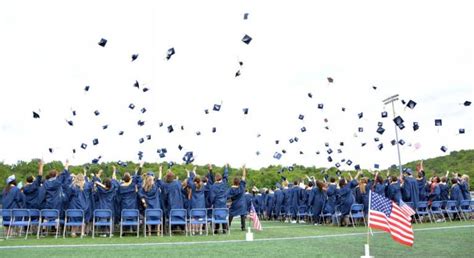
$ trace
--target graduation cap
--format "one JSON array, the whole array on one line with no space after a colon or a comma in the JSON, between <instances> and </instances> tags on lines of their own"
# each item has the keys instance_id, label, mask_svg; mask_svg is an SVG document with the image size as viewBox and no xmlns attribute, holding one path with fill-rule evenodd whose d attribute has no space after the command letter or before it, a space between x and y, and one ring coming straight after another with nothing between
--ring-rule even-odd
<instances>
[{"instance_id":1,"label":"graduation cap","mask_svg":"<svg viewBox=\"0 0 474 258\"><path fill-rule=\"evenodd\" d=\"M363 116L363 112L362 112L358 114L358 118L361 119Z\"/></svg>"},{"instance_id":2,"label":"graduation cap","mask_svg":"<svg viewBox=\"0 0 474 258\"><path fill-rule=\"evenodd\" d=\"M416 131L419 129L419 125L418 122L413 122L413 130Z\"/></svg>"},{"instance_id":3,"label":"graduation cap","mask_svg":"<svg viewBox=\"0 0 474 258\"><path fill-rule=\"evenodd\" d=\"M213 109L215 111L220 111L221 107L222 106L218 104L214 104Z\"/></svg>"},{"instance_id":4,"label":"graduation cap","mask_svg":"<svg viewBox=\"0 0 474 258\"><path fill-rule=\"evenodd\" d=\"M242 39L243 42L248 45L251 41L253 39L251 37L246 34L245 35Z\"/></svg>"},{"instance_id":5,"label":"graduation cap","mask_svg":"<svg viewBox=\"0 0 474 258\"><path fill-rule=\"evenodd\" d=\"M331 156L328 156L327 160L329 161L327 162L332 162L333 160Z\"/></svg>"},{"instance_id":6,"label":"graduation cap","mask_svg":"<svg viewBox=\"0 0 474 258\"><path fill-rule=\"evenodd\" d=\"M136 80L133 86L137 88L139 88L139 82Z\"/></svg>"},{"instance_id":7,"label":"graduation cap","mask_svg":"<svg viewBox=\"0 0 474 258\"><path fill-rule=\"evenodd\" d=\"M132 57L132 62L136 60L138 58L139 54L132 54L131 59Z\"/></svg>"},{"instance_id":8,"label":"graduation cap","mask_svg":"<svg viewBox=\"0 0 474 258\"><path fill-rule=\"evenodd\" d=\"M298 142L299 138L298 137L294 137L294 141L297 142Z\"/></svg>"},{"instance_id":9,"label":"graduation cap","mask_svg":"<svg viewBox=\"0 0 474 258\"><path fill-rule=\"evenodd\" d=\"M145 87L145 88L142 89L144 93L145 92L149 91L149 89Z\"/></svg>"},{"instance_id":10,"label":"graduation cap","mask_svg":"<svg viewBox=\"0 0 474 258\"><path fill-rule=\"evenodd\" d=\"M359 132L363 132L363 127L359 127L358 130Z\"/></svg>"},{"instance_id":11,"label":"graduation cap","mask_svg":"<svg viewBox=\"0 0 474 258\"><path fill-rule=\"evenodd\" d=\"M345 112L346 108L344 107L342 107L341 111L342 109L342 112Z\"/></svg>"},{"instance_id":12,"label":"graduation cap","mask_svg":"<svg viewBox=\"0 0 474 258\"><path fill-rule=\"evenodd\" d=\"M239 65L242 66L243 66L243 62L241 61L239 61Z\"/></svg>"},{"instance_id":13,"label":"graduation cap","mask_svg":"<svg viewBox=\"0 0 474 258\"><path fill-rule=\"evenodd\" d=\"M339 144L340 146L344 146L344 142L340 142Z\"/></svg>"},{"instance_id":14,"label":"graduation cap","mask_svg":"<svg viewBox=\"0 0 474 258\"><path fill-rule=\"evenodd\" d=\"M174 48L170 48L169 50L168 48L166 59L168 60L175 54L175 50Z\"/></svg>"},{"instance_id":15,"label":"graduation cap","mask_svg":"<svg viewBox=\"0 0 474 258\"><path fill-rule=\"evenodd\" d=\"M178 145L178 149L181 151L183 149L182 145Z\"/></svg>"},{"instance_id":16,"label":"graduation cap","mask_svg":"<svg viewBox=\"0 0 474 258\"><path fill-rule=\"evenodd\" d=\"M411 109L413 109L416 105L417 103L412 100L409 100L409 101L406 106L410 108Z\"/></svg>"},{"instance_id":17,"label":"graduation cap","mask_svg":"<svg viewBox=\"0 0 474 258\"><path fill-rule=\"evenodd\" d=\"M129 106L129 108L133 110L135 107L135 106L132 102Z\"/></svg>"},{"instance_id":18,"label":"graduation cap","mask_svg":"<svg viewBox=\"0 0 474 258\"><path fill-rule=\"evenodd\" d=\"M216 131L216 127L213 127L212 129L212 133L215 133Z\"/></svg>"},{"instance_id":19,"label":"graduation cap","mask_svg":"<svg viewBox=\"0 0 474 258\"><path fill-rule=\"evenodd\" d=\"M256 154L257 156L261 154L260 153L259 151L256 151Z\"/></svg>"},{"instance_id":20,"label":"graduation cap","mask_svg":"<svg viewBox=\"0 0 474 258\"><path fill-rule=\"evenodd\" d=\"M331 154L333 152L331 148L330 147L327 151L328 154Z\"/></svg>"},{"instance_id":21,"label":"graduation cap","mask_svg":"<svg viewBox=\"0 0 474 258\"><path fill-rule=\"evenodd\" d=\"M94 110L94 114L97 116L101 114L100 113L97 109L95 112Z\"/></svg>"},{"instance_id":22,"label":"graduation cap","mask_svg":"<svg viewBox=\"0 0 474 258\"><path fill-rule=\"evenodd\" d=\"M273 158L278 159L276 160L280 160L282 156L282 154L278 152L275 152L273 156Z\"/></svg>"},{"instance_id":23,"label":"graduation cap","mask_svg":"<svg viewBox=\"0 0 474 258\"><path fill-rule=\"evenodd\" d=\"M209 114L209 110L207 109L204 110L205 114Z\"/></svg>"},{"instance_id":24,"label":"graduation cap","mask_svg":"<svg viewBox=\"0 0 474 258\"><path fill-rule=\"evenodd\" d=\"M329 143L327 141L325 144L325 147L329 147Z\"/></svg>"},{"instance_id":25,"label":"graduation cap","mask_svg":"<svg viewBox=\"0 0 474 258\"><path fill-rule=\"evenodd\" d=\"M74 109L72 112L73 116L76 116L76 111Z\"/></svg>"},{"instance_id":26,"label":"graduation cap","mask_svg":"<svg viewBox=\"0 0 474 258\"><path fill-rule=\"evenodd\" d=\"M249 110L248 108L243 108L243 111L244 115L247 115Z\"/></svg>"},{"instance_id":27,"label":"graduation cap","mask_svg":"<svg viewBox=\"0 0 474 258\"><path fill-rule=\"evenodd\" d=\"M406 142L402 139L400 139L398 143L401 145L404 145L405 143Z\"/></svg>"},{"instance_id":28,"label":"graduation cap","mask_svg":"<svg viewBox=\"0 0 474 258\"><path fill-rule=\"evenodd\" d=\"M163 126L163 122L160 122L159 125L159 127L162 127Z\"/></svg>"},{"instance_id":29,"label":"graduation cap","mask_svg":"<svg viewBox=\"0 0 474 258\"><path fill-rule=\"evenodd\" d=\"M401 131L402 130L405 128L404 124L399 124L398 127Z\"/></svg>"},{"instance_id":30,"label":"graduation cap","mask_svg":"<svg viewBox=\"0 0 474 258\"><path fill-rule=\"evenodd\" d=\"M334 81L335 80L331 77L327 77L327 79L329 83L333 83Z\"/></svg>"},{"instance_id":31,"label":"graduation cap","mask_svg":"<svg viewBox=\"0 0 474 258\"><path fill-rule=\"evenodd\" d=\"M144 143L144 138L140 138L139 141L140 144Z\"/></svg>"},{"instance_id":32,"label":"graduation cap","mask_svg":"<svg viewBox=\"0 0 474 258\"><path fill-rule=\"evenodd\" d=\"M361 143L361 147L364 147L366 144L366 142L362 142L364 143Z\"/></svg>"},{"instance_id":33,"label":"graduation cap","mask_svg":"<svg viewBox=\"0 0 474 258\"><path fill-rule=\"evenodd\" d=\"M394 145L398 142L396 140L392 140L391 143L393 145Z\"/></svg>"},{"instance_id":34,"label":"graduation cap","mask_svg":"<svg viewBox=\"0 0 474 258\"><path fill-rule=\"evenodd\" d=\"M323 109L324 105L325 104L318 104L318 109Z\"/></svg>"},{"instance_id":35,"label":"graduation cap","mask_svg":"<svg viewBox=\"0 0 474 258\"><path fill-rule=\"evenodd\" d=\"M100 160L101 156L97 157L99 158L95 158L92 160L92 164L98 164Z\"/></svg>"},{"instance_id":36,"label":"graduation cap","mask_svg":"<svg viewBox=\"0 0 474 258\"><path fill-rule=\"evenodd\" d=\"M338 168L341 166L340 163L336 163L335 166Z\"/></svg>"},{"instance_id":37,"label":"graduation cap","mask_svg":"<svg viewBox=\"0 0 474 258\"><path fill-rule=\"evenodd\" d=\"M171 133L174 131L172 124L171 126L170 124L167 128L168 132Z\"/></svg>"},{"instance_id":38,"label":"graduation cap","mask_svg":"<svg viewBox=\"0 0 474 258\"><path fill-rule=\"evenodd\" d=\"M328 130L329 130L329 126L325 126L325 129Z\"/></svg>"},{"instance_id":39,"label":"graduation cap","mask_svg":"<svg viewBox=\"0 0 474 258\"><path fill-rule=\"evenodd\" d=\"M293 171L294 169L294 167L292 166L288 166L288 171Z\"/></svg>"},{"instance_id":40,"label":"graduation cap","mask_svg":"<svg viewBox=\"0 0 474 258\"><path fill-rule=\"evenodd\" d=\"M104 125L102 126L103 130L104 130L108 128L108 125Z\"/></svg>"},{"instance_id":41,"label":"graduation cap","mask_svg":"<svg viewBox=\"0 0 474 258\"><path fill-rule=\"evenodd\" d=\"M147 140L151 140L151 135L146 135Z\"/></svg>"},{"instance_id":42,"label":"graduation cap","mask_svg":"<svg viewBox=\"0 0 474 258\"><path fill-rule=\"evenodd\" d=\"M197 136L200 136L201 134L200 130L199 132L198 130L196 133Z\"/></svg>"},{"instance_id":43,"label":"graduation cap","mask_svg":"<svg viewBox=\"0 0 474 258\"><path fill-rule=\"evenodd\" d=\"M378 127L377 132L378 133L381 135L384 133L385 129L382 127Z\"/></svg>"},{"instance_id":44,"label":"graduation cap","mask_svg":"<svg viewBox=\"0 0 474 258\"><path fill-rule=\"evenodd\" d=\"M279 140L275 140L275 144L279 144Z\"/></svg>"},{"instance_id":45,"label":"graduation cap","mask_svg":"<svg viewBox=\"0 0 474 258\"><path fill-rule=\"evenodd\" d=\"M73 126L73 121L71 120L67 120L67 123L71 126Z\"/></svg>"},{"instance_id":46,"label":"graduation cap","mask_svg":"<svg viewBox=\"0 0 474 258\"><path fill-rule=\"evenodd\" d=\"M50 148L48 149L50 153L53 153L53 148Z\"/></svg>"},{"instance_id":47,"label":"graduation cap","mask_svg":"<svg viewBox=\"0 0 474 258\"><path fill-rule=\"evenodd\" d=\"M341 162L345 162L345 159L342 159Z\"/></svg>"},{"instance_id":48,"label":"graduation cap","mask_svg":"<svg viewBox=\"0 0 474 258\"><path fill-rule=\"evenodd\" d=\"M76 150L74 149L72 151L74 155L76 152Z\"/></svg>"},{"instance_id":49,"label":"graduation cap","mask_svg":"<svg viewBox=\"0 0 474 258\"><path fill-rule=\"evenodd\" d=\"M398 125L403 124L404 120L400 117L402 116L398 116L393 119L394 123L398 126Z\"/></svg>"},{"instance_id":50,"label":"graduation cap","mask_svg":"<svg viewBox=\"0 0 474 258\"><path fill-rule=\"evenodd\" d=\"M162 158L163 158L167 155L164 153L159 153L159 157Z\"/></svg>"},{"instance_id":51,"label":"graduation cap","mask_svg":"<svg viewBox=\"0 0 474 258\"><path fill-rule=\"evenodd\" d=\"M376 136L374 139L375 142L378 142L379 140L378 136L377 138Z\"/></svg>"},{"instance_id":52,"label":"graduation cap","mask_svg":"<svg viewBox=\"0 0 474 258\"><path fill-rule=\"evenodd\" d=\"M85 150L87 148L87 144L83 143L81 144L81 148Z\"/></svg>"},{"instance_id":53,"label":"graduation cap","mask_svg":"<svg viewBox=\"0 0 474 258\"><path fill-rule=\"evenodd\" d=\"M346 164L349 166L352 165L353 162L351 160L347 160Z\"/></svg>"},{"instance_id":54,"label":"graduation cap","mask_svg":"<svg viewBox=\"0 0 474 258\"><path fill-rule=\"evenodd\" d=\"M354 167L356 171L359 171L361 169L360 166L361 165L355 165Z\"/></svg>"},{"instance_id":55,"label":"graduation cap","mask_svg":"<svg viewBox=\"0 0 474 258\"><path fill-rule=\"evenodd\" d=\"M306 132L306 127L302 127L301 130L301 132Z\"/></svg>"},{"instance_id":56,"label":"graduation cap","mask_svg":"<svg viewBox=\"0 0 474 258\"><path fill-rule=\"evenodd\" d=\"M372 86L372 87L375 91L377 88L376 86Z\"/></svg>"},{"instance_id":57,"label":"graduation cap","mask_svg":"<svg viewBox=\"0 0 474 258\"><path fill-rule=\"evenodd\" d=\"M36 119L40 118L40 115L37 113L33 111L33 118Z\"/></svg>"},{"instance_id":58,"label":"graduation cap","mask_svg":"<svg viewBox=\"0 0 474 258\"><path fill-rule=\"evenodd\" d=\"M183 161L187 164L192 163L194 161L193 152L191 151L188 152L187 151L183 157Z\"/></svg>"},{"instance_id":59,"label":"graduation cap","mask_svg":"<svg viewBox=\"0 0 474 258\"><path fill-rule=\"evenodd\" d=\"M374 168L377 169L379 169L380 165L379 167L379 164L374 164Z\"/></svg>"},{"instance_id":60,"label":"graduation cap","mask_svg":"<svg viewBox=\"0 0 474 258\"><path fill-rule=\"evenodd\" d=\"M299 151L299 154L302 155L305 153L303 151Z\"/></svg>"},{"instance_id":61,"label":"graduation cap","mask_svg":"<svg viewBox=\"0 0 474 258\"><path fill-rule=\"evenodd\" d=\"M465 106L470 106L471 105L471 101L466 101L462 104Z\"/></svg>"},{"instance_id":62,"label":"graduation cap","mask_svg":"<svg viewBox=\"0 0 474 258\"><path fill-rule=\"evenodd\" d=\"M99 46L104 47L105 47L106 43L107 45L107 40L103 38L102 37L98 43Z\"/></svg>"},{"instance_id":63,"label":"graduation cap","mask_svg":"<svg viewBox=\"0 0 474 258\"><path fill-rule=\"evenodd\" d=\"M320 151L316 151L316 154L319 155L320 153Z\"/></svg>"},{"instance_id":64,"label":"graduation cap","mask_svg":"<svg viewBox=\"0 0 474 258\"><path fill-rule=\"evenodd\" d=\"M308 97L311 98L313 97L312 93L308 93Z\"/></svg>"},{"instance_id":65,"label":"graduation cap","mask_svg":"<svg viewBox=\"0 0 474 258\"><path fill-rule=\"evenodd\" d=\"M116 163L120 166L125 167L127 166L127 163L120 160Z\"/></svg>"},{"instance_id":66,"label":"graduation cap","mask_svg":"<svg viewBox=\"0 0 474 258\"><path fill-rule=\"evenodd\" d=\"M304 115L300 114L298 117L299 120L303 120L304 119Z\"/></svg>"},{"instance_id":67,"label":"graduation cap","mask_svg":"<svg viewBox=\"0 0 474 258\"><path fill-rule=\"evenodd\" d=\"M88 90L89 92L90 87L91 86L85 86L84 90L87 92Z\"/></svg>"},{"instance_id":68,"label":"graduation cap","mask_svg":"<svg viewBox=\"0 0 474 258\"><path fill-rule=\"evenodd\" d=\"M124 131L119 131L119 134L120 136L124 134Z\"/></svg>"},{"instance_id":69,"label":"graduation cap","mask_svg":"<svg viewBox=\"0 0 474 258\"><path fill-rule=\"evenodd\" d=\"M98 139L96 138L94 139L93 140L93 145L98 145L99 143Z\"/></svg>"},{"instance_id":70,"label":"graduation cap","mask_svg":"<svg viewBox=\"0 0 474 258\"><path fill-rule=\"evenodd\" d=\"M440 148L441 151L446 152L448 150L447 147L443 146Z\"/></svg>"},{"instance_id":71,"label":"graduation cap","mask_svg":"<svg viewBox=\"0 0 474 258\"><path fill-rule=\"evenodd\" d=\"M248 18L249 13L245 13L243 17L244 20L247 20Z\"/></svg>"},{"instance_id":72,"label":"graduation cap","mask_svg":"<svg viewBox=\"0 0 474 258\"><path fill-rule=\"evenodd\" d=\"M294 141L293 137L292 139L291 137L289 140L290 143L293 143Z\"/></svg>"},{"instance_id":73,"label":"graduation cap","mask_svg":"<svg viewBox=\"0 0 474 258\"><path fill-rule=\"evenodd\" d=\"M339 153L342 153L342 150L341 149L337 149L338 154Z\"/></svg>"},{"instance_id":74,"label":"graduation cap","mask_svg":"<svg viewBox=\"0 0 474 258\"><path fill-rule=\"evenodd\" d=\"M145 121L140 120L136 123L140 126L143 126L145 123Z\"/></svg>"},{"instance_id":75,"label":"graduation cap","mask_svg":"<svg viewBox=\"0 0 474 258\"><path fill-rule=\"evenodd\" d=\"M284 148L282 151L283 154L286 154L286 150Z\"/></svg>"},{"instance_id":76,"label":"graduation cap","mask_svg":"<svg viewBox=\"0 0 474 258\"><path fill-rule=\"evenodd\" d=\"M378 122L377 126L378 124L378 127L382 127L383 126L383 122Z\"/></svg>"},{"instance_id":77,"label":"graduation cap","mask_svg":"<svg viewBox=\"0 0 474 258\"><path fill-rule=\"evenodd\" d=\"M459 134L464 134L465 133L465 129L461 128L459 130Z\"/></svg>"},{"instance_id":78,"label":"graduation cap","mask_svg":"<svg viewBox=\"0 0 474 258\"><path fill-rule=\"evenodd\" d=\"M402 99L401 102L404 106L406 103L406 101Z\"/></svg>"},{"instance_id":79,"label":"graduation cap","mask_svg":"<svg viewBox=\"0 0 474 258\"><path fill-rule=\"evenodd\" d=\"M435 119L435 126L442 126L442 119Z\"/></svg>"},{"instance_id":80,"label":"graduation cap","mask_svg":"<svg viewBox=\"0 0 474 258\"><path fill-rule=\"evenodd\" d=\"M182 124L180 128L182 130L184 130L184 126Z\"/></svg>"},{"instance_id":81,"label":"graduation cap","mask_svg":"<svg viewBox=\"0 0 474 258\"><path fill-rule=\"evenodd\" d=\"M239 69L235 74L235 77L237 77L241 75L241 73Z\"/></svg>"},{"instance_id":82,"label":"graduation cap","mask_svg":"<svg viewBox=\"0 0 474 258\"><path fill-rule=\"evenodd\" d=\"M141 113L145 113L147 111L146 108L142 108L141 111Z\"/></svg>"},{"instance_id":83,"label":"graduation cap","mask_svg":"<svg viewBox=\"0 0 474 258\"><path fill-rule=\"evenodd\" d=\"M385 111L384 110L381 114L382 119L383 118L386 118L388 115L389 114Z\"/></svg>"}]
</instances>

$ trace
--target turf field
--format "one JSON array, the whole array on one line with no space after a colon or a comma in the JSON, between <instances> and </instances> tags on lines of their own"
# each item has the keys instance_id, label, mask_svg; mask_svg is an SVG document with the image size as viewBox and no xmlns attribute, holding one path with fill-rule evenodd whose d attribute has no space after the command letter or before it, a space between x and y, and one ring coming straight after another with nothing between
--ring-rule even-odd
<instances>
[{"instance_id":1,"label":"turf field","mask_svg":"<svg viewBox=\"0 0 474 258\"><path fill-rule=\"evenodd\" d=\"M245 233L238 229L234 224L230 235L202 236L184 236L136 238L131 236L120 238L115 236L111 239L98 237L94 239L87 237L83 239L76 238L58 239L48 237L37 240L34 236L29 240L19 239L0 240L0 257L142 257L282 257L358 257L364 254L364 245L367 241L367 231L363 227L351 228L343 228L328 226L315 226L307 224L288 224L277 222L263 222L264 231L255 233L255 242L245 242ZM405 247L393 241L387 233L374 231L374 235L370 237L370 248L371 254L377 257L392 257L399 256L422 257L474 257L474 221L467 222L429 223L414 225L415 233L415 243L413 247Z\"/></svg>"}]
</instances>

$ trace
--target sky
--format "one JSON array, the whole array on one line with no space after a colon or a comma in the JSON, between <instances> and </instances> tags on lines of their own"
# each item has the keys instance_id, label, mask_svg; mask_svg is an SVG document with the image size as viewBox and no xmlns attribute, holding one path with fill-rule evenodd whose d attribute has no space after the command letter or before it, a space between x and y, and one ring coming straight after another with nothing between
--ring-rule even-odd
<instances>
[{"instance_id":1,"label":"sky","mask_svg":"<svg viewBox=\"0 0 474 258\"><path fill-rule=\"evenodd\" d=\"M167 161L181 162L185 152L193 151L196 164L214 163L259 168L273 164L287 166L293 164L326 167L341 163L341 169L352 169L356 164L369 169L378 163L382 169L398 162L397 149L389 143L395 138L392 107L383 105L384 98L399 94L400 100L394 103L395 113L403 118L406 128L399 131L399 137L407 143L400 147L402 163L445 155L451 151L474 148L472 106L461 105L467 100L473 101L474 69L474 43L472 7L471 1L357 1L76 1L41 1L22 0L0 2L0 52L0 161L8 163L42 157L45 161L69 159L72 164L84 164L101 155L101 161L138 160L137 151L143 151L143 160L148 162ZM400 102L414 100L418 104L412 110ZM167 156L161 160L156 152L160 148L167 148ZM378 121L383 122L384 135L376 134ZM167 49L174 47L176 54L166 61ZM330 143L332 162L328 162L326 143ZM253 38L249 45L240 40L247 34ZM104 48L97 44L102 37L109 40ZM434 127L434 119L443 119L442 127ZM141 145L138 139L147 135L153 136ZM286 150L280 160L273 158L274 154ZM213 104L221 104L220 112L212 111ZM413 131L412 122L419 122L420 130ZM33 120L32 111L38 112L42 118ZM389 112L389 118L381 119L381 111ZM139 54L138 59L131 63L131 54ZM138 119L146 122L143 127L136 126ZM81 142L88 145L86 151L80 148ZM248 116L243 114L242 108L249 108ZM298 142L290 143L288 139L298 137ZM94 138L99 140L98 146L91 145ZM137 107L133 111L128 108L131 102ZM173 125L174 132L168 133L168 125ZM446 154L440 150L441 145L448 148ZM354 161L350 167L342 159ZM66 120L73 120L74 126L69 126ZM136 80L141 89L132 87ZM334 78L334 83L327 82L327 77ZM99 117L92 114L96 110L100 111ZM457 133L463 127L466 134ZM234 77L239 69L242 75ZM248 12L248 20L242 18Z\"/></svg>"}]
</instances>

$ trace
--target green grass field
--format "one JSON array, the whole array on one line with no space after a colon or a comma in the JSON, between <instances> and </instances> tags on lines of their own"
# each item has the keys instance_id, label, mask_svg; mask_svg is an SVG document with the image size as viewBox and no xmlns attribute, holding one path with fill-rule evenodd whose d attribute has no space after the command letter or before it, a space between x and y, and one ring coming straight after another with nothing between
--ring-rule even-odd
<instances>
[{"instance_id":1,"label":"green grass field","mask_svg":"<svg viewBox=\"0 0 474 258\"><path fill-rule=\"evenodd\" d=\"M350 228L343 228L328 226L315 226L307 224L288 224L277 222L263 222L264 231L254 233L255 241L251 242L245 242L245 233L237 229L238 225L234 225L230 235L204 236L184 236L136 238L129 236L123 238L115 237L111 239L98 237L94 239L87 237L83 239L75 238L60 239L44 238L37 240L34 236L27 240L19 239L0 240L0 257L148 257L155 257L159 256L172 257L246 257L250 256L257 257L358 257L364 254L364 245L367 241L367 231L364 227ZM377 257L392 257L399 256L422 257L474 257L472 246L474 245L474 221L467 222L429 223L414 225L415 233L415 243L413 247L405 247L393 241L388 233L375 232L370 238L370 248L371 254Z\"/></svg>"}]
</instances>

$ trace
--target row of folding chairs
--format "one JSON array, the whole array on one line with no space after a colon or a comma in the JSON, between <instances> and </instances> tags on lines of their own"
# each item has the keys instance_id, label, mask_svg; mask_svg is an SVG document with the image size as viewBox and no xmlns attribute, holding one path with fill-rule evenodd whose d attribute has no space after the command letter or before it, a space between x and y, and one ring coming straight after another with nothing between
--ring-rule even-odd
<instances>
[{"instance_id":1,"label":"row of folding chairs","mask_svg":"<svg viewBox=\"0 0 474 258\"><path fill-rule=\"evenodd\" d=\"M83 237L85 228L84 211L77 209L70 209L65 211L64 219L60 219L60 214L58 210L50 209L39 210L33 209L5 209L1 211L2 226L7 232L5 238L10 238L15 228L19 231L20 237L25 228L25 239L27 239L32 227L37 226L36 234L38 239L41 233L41 229L54 229L55 237L57 238L62 227L63 238L65 239L68 227L77 227L81 228L81 238ZM216 224L226 224L228 229L227 231L230 235L229 220L229 210L225 208L213 209L192 209L189 211L185 209L171 209L168 218L168 228L170 236L172 235L172 228L178 226L184 227L185 235L191 234L193 228L204 228L207 236L210 224L213 229ZM142 223L144 236L147 237L147 228L153 226L157 226L157 236L160 232L163 237L163 225L164 227L163 212L161 209L146 209L141 223L139 210L133 209L126 209L121 212L120 224L120 237L122 237L124 232L124 227L136 228L136 235L139 237L140 226ZM93 211L92 232L92 238L94 238L98 229L106 227L110 238L113 234L114 223L112 210L107 209L97 209ZM208 219L208 214L212 215Z\"/></svg>"},{"instance_id":2,"label":"row of folding chairs","mask_svg":"<svg viewBox=\"0 0 474 258\"><path fill-rule=\"evenodd\" d=\"M430 206L429 203L425 201L419 202L417 203L417 207L414 207L414 204L410 202L406 204L415 210L417 216L415 216L415 223L417 222L416 217L419 223L423 223L424 218L428 218L431 223L436 222L438 218L446 222L445 216L452 222L456 217L460 220L464 219L465 221L470 220L474 212L474 200L462 200L458 206L457 201L451 200L446 201L433 201Z\"/></svg>"}]
</instances>

